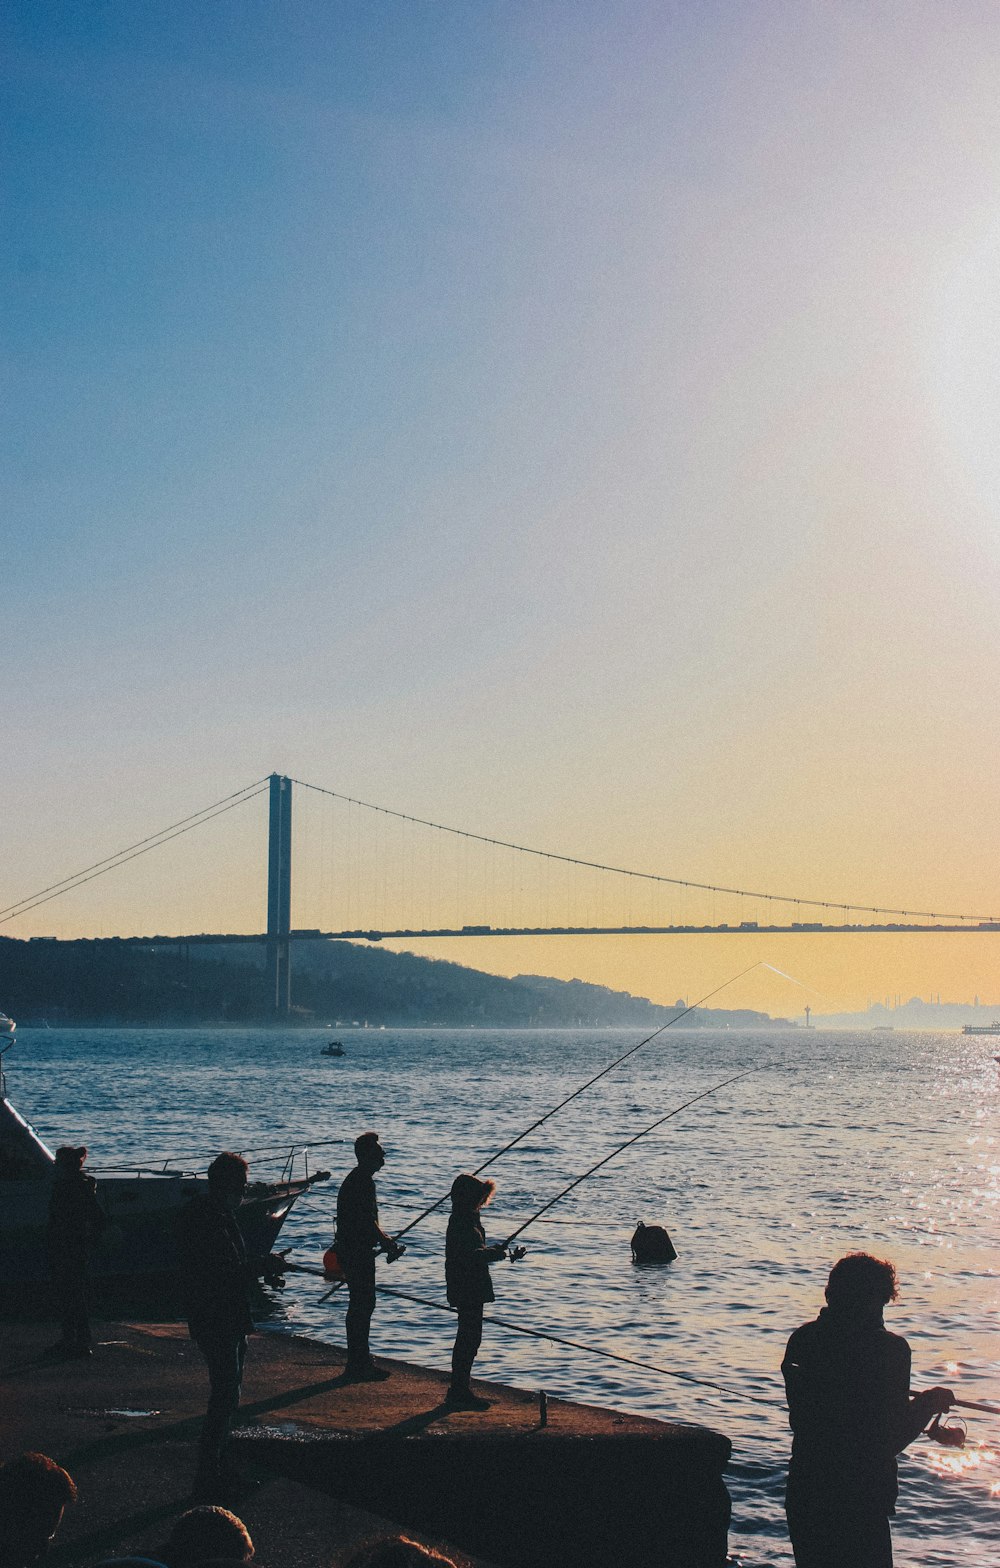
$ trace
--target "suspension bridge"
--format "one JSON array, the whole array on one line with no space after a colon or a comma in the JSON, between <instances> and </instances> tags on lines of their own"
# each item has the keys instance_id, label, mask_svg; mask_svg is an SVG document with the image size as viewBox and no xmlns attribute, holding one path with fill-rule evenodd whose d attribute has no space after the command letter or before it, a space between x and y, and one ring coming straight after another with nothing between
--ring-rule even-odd
<instances>
[{"instance_id":1,"label":"suspension bridge","mask_svg":"<svg viewBox=\"0 0 1000 1568\"><path fill-rule=\"evenodd\" d=\"M409 941L461 938L628 936L862 935L911 933L962 934L1000 931L1000 916L880 907L694 881L543 850L416 817L275 772L195 813L0 910L1 926L266 795L266 929L250 931L115 936L107 940L142 945L264 944L269 993L278 1016L291 1010L292 944L304 940ZM293 794L321 813L299 850L303 903L329 918L317 925L293 925ZM532 867L542 880L526 877L525 866ZM365 840L362 820L375 830Z\"/></svg>"}]
</instances>

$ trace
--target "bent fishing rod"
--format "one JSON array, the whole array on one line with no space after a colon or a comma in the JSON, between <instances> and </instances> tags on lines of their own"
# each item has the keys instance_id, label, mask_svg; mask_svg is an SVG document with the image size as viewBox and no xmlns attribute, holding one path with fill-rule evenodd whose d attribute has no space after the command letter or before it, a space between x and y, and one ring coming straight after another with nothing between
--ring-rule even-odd
<instances>
[{"instance_id":1,"label":"bent fishing rod","mask_svg":"<svg viewBox=\"0 0 1000 1568\"><path fill-rule=\"evenodd\" d=\"M665 1031L737 981L759 967L769 967L757 961L715 988L691 1005L686 1007L561 1100L478 1166L472 1174L479 1175L588 1089L621 1065ZM405 1235L447 1202L449 1194L445 1194L420 1213L397 1233L397 1238Z\"/></svg>"}]
</instances>

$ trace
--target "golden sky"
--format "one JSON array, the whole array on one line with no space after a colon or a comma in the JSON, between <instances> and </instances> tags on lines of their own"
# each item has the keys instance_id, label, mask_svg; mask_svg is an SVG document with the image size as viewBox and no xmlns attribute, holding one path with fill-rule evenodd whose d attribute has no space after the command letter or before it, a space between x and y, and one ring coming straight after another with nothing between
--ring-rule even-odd
<instances>
[{"instance_id":1,"label":"golden sky","mask_svg":"<svg viewBox=\"0 0 1000 1568\"><path fill-rule=\"evenodd\" d=\"M10 234L0 271L12 325L4 366L13 418L4 484L4 905L274 770L418 816L543 849L694 880L869 904L993 912L1000 843L996 797L1000 599L1000 12L985 3L595 3L574 6L299 6L280 30L234 2L210 31L192 3L72 16L17 3L2 75L12 111ZM892 994L1000 997L997 938L588 941L444 948L463 962L584 977L666 999L698 993L759 955L845 1006ZM260 802L0 929L14 935L259 927L263 900ZM308 873L326 851L305 834L295 923L315 924L334 896ZM757 977L731 1003L796 1011L795 989Z\"/></svg>"}]
</instances>

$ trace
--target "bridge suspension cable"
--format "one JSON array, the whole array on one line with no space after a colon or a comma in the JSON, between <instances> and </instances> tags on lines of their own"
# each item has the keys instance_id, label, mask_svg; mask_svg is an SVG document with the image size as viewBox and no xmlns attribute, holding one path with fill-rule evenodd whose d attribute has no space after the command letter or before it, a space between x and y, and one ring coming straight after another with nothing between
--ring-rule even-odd
<instances>
[{"instance_id":1,"label":"bridge suspension cable","mask_svg":"<svg viewBox=\"0 0 1000 1568\"><path fill-rule=\"evenodd\" d=\"M173 839L183 835L265 792L268 786L267 779L254 781L254 783L127 847L5 908L0 910L0 924L4 924L36 907L101 876Z\"/></svg>"},{"instance_id":2,"label":"bridge suspension cable","mask_svg":"<svg viewBox=\"0 0 1000 1568\"><path fill-rule=\"evenodd\" d=\"M993 922L1000 918L995 914L948 913L873 906L844 899L826 900L710 884L607 864L515 843L472 831L446 825L363 800L298 779L292 779L300 787L356 807L456 837L554 862L685 889L827 910L851 911L875 915L892 915L915 919Z\"/></svg>"}]
</instances>

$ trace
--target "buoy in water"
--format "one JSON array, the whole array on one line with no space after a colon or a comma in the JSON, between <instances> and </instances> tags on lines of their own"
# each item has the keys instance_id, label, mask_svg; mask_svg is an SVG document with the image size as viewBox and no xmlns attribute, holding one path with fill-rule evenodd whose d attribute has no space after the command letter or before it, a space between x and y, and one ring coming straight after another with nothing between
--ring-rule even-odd
<instances>
[{"instance_id":1,"label":"buoy in water","mask_svg":"<svg viewBox=\"0 0 1000 1568\"><path fill-rule=\"evenodd\" d=\"M331 1246L325 1252L323 1256L323 1266L325 1278L332 1282L342 1282L346 1278L337 1253Z\"/></svg>"},{"instance_id":2,"label":"buoy in water","mask_svg":"<svg viewBox=\"0 0 1000 1568\"><path fill-rule=\"evenodd\" d=\"M667 1230L659 1225L647 1225L639 1221L631 1239L632 1261L637 1264L655 1263L660 1264L670 1263L676 1259L677 1254Z\"/></svg>"}]
</instances>

